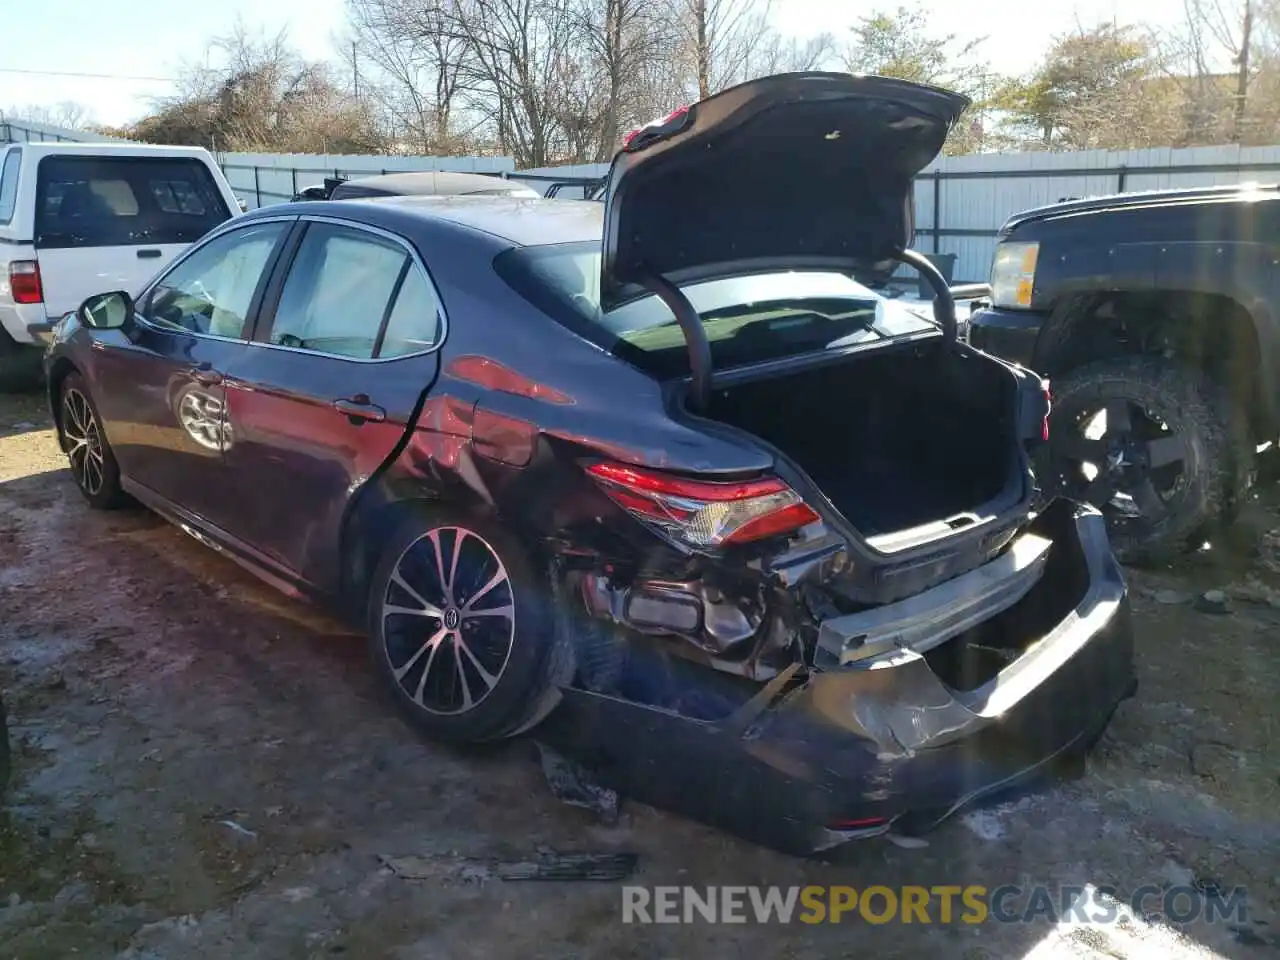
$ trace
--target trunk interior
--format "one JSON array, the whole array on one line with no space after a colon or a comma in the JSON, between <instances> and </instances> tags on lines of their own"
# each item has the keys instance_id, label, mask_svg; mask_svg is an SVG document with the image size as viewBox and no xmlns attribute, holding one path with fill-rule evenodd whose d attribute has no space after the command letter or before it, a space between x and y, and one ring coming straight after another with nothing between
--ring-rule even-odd
<instances>
[{"instance_id":1,"label":"trunk interior","mask_svg":"<svg viewBox=\"0 0 1280 960\"><path fill-rule=\"evenodd\" d=\"M751 432L779 449L800 466L863 537L879 537L944 521L959 529L964 513L978 513L1013 481L1016 444L1014 381L999 365L981 357L954 353L940 339L908 345L881 347L848 358L845 362L714 389L705 417Z\"/></svg>"}]
</instances>

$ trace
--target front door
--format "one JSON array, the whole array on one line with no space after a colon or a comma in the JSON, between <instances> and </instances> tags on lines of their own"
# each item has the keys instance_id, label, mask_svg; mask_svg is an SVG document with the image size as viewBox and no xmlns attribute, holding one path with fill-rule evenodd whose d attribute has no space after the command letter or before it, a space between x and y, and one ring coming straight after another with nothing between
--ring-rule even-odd
<instances>
[{"instance_id":1,"label":"front door","mask_svg":"<svg viewBox=\"0 0 1280 960\"><path fill-rule=\"evenodd\" d=\"M291 225L290 221L253 223L214 238L179 261L138 301L135 321L127 331L115 331L96 340L103 353L94 368L99 381L92 386L106 431L125 479L214 527L225 524L229 505L220 477L229 436L226 429L224 372L246 349L255 307L260 299L272 261Z\"/></svg>"},{"instance_id":2,"label":"front door","mask_svg":"<svg viewBox=\"0 0 1280 960\"><path fill-rule=\"evenodd\" d=\"M411 246L394 236L352 225L317 220L308 224L282 283L271 285L279 294L266 297L254 341L227 372L227 416L233 439L225 458L238 499L250 508L236 517L240 527L230 530L305 584L326 588L337 582L339 530L351 497L398 448L424 392L436 378L443 316L440 300L428 274Z\"/></svg>"}]
</instances>

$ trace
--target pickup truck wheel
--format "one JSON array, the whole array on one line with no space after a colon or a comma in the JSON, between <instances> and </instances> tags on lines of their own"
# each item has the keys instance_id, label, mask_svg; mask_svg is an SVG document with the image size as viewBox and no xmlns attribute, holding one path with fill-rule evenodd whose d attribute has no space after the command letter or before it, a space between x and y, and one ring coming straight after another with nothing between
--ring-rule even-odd
<instances>
[{"instance_id":1,"label":"pickup truck wheel","mask_svg":"<svg viewBox=\"0 0 1280 960\"><path fill-rule=\"evenodd\" d=\"M1049 443L1042 450L1040 471L1048 491L1091 503L1104 513L1117 559L1132 564L1168 562L1187 551L1212 523L1231 519L1245 491L1252 467L1252 454L1244 422L1226 392L1196 372L1158 358L1137 356L1106 360L1084 366L1052 380L1053 404Z\"/></svg>"},{"instance_id":2,"label":"pickup truck wheel","mask_svg":"<svg viewBox=\"0 0 1280 960\"><path fill-rule=\"evenodd\" d=\"M481 742L506 738L535 726L559 701L558 684L563 678L565 637L557 629L550 578L539 572L518 540L492 521L456 511L432 509L406 519L384 550L369 587L369 632L371 657L407 718L430 737L453 742Z\"/></svg>"}]
</instances>

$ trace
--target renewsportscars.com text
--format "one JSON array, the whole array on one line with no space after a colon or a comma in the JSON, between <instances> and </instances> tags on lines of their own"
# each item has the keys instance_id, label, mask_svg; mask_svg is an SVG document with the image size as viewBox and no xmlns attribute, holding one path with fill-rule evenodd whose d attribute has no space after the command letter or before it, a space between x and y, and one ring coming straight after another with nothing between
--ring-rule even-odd
<instances>
[{"instance_id":1,"label":"renewsportscars.com text","mask_svg":"<svg viewBox=\"0 0 1280 960\"><path fill-rule=\"evenodd\" d=\"M672 886L622 886L622 919L624 923L837 923L841 922L941 924L1026 923L1034 922L1111 924L1130 916L1160 914L1179 924L1198 920L1243 922L1247 920L1246 891L1238 886L1228 891L1151 884L1138 887L1126 901L1112 888L1096 888L1101 897L1086 896L1086 886L1044 887L953 885L887 887L817 886L768 887L752 886L690 887Z\"/></svg>"}]
</instances>

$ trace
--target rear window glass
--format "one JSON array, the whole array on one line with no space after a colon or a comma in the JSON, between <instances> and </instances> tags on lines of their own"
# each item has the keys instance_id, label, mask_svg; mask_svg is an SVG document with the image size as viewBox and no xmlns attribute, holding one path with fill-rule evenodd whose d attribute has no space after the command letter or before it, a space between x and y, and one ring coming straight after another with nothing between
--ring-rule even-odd
<instances>
[{"instance_id":1,"label":"rear window glass","mask_svg":"<svg viewBox=\"0 0 1280 960\"><path fill-rule=\"evenodd\" d=\"M35 230L36 247L52 248L191 243L231 216L208 167L196 159L132 157L66 157L44 157L38 167Z\"/></svg>"},{"instance_id":2,"label":"rear window glass","mask_svg":"<svg viewBox=\"0 0 1280 960\"><path fill-rule=\"evenodd\" d=\"M687 285L683 290L703 321L715 369L723 369L854 344L937 330L924 307L917 310L882 296L846 274L830 271L786 271L727 278ZM689 373L687 346L681 329L664 303L655 296L642 297L610 312L601 310L599 284L601 255L598 243L519 247L500 255L494 266L507 282L527 299L575 332L645 371L665 379Z\"/></svg>"},{"instance_id":3,"label":"rear window glass","mask_svg":"<svg viewBox=\"0 0 1280 960\"><path fill-rule=\"evenodd\" d=\"M0 224L8 224L12 219L15 208L21 158L21 149L13 148L5 152L3 160L0 164Z\"/></svg>"}]
</instances>

